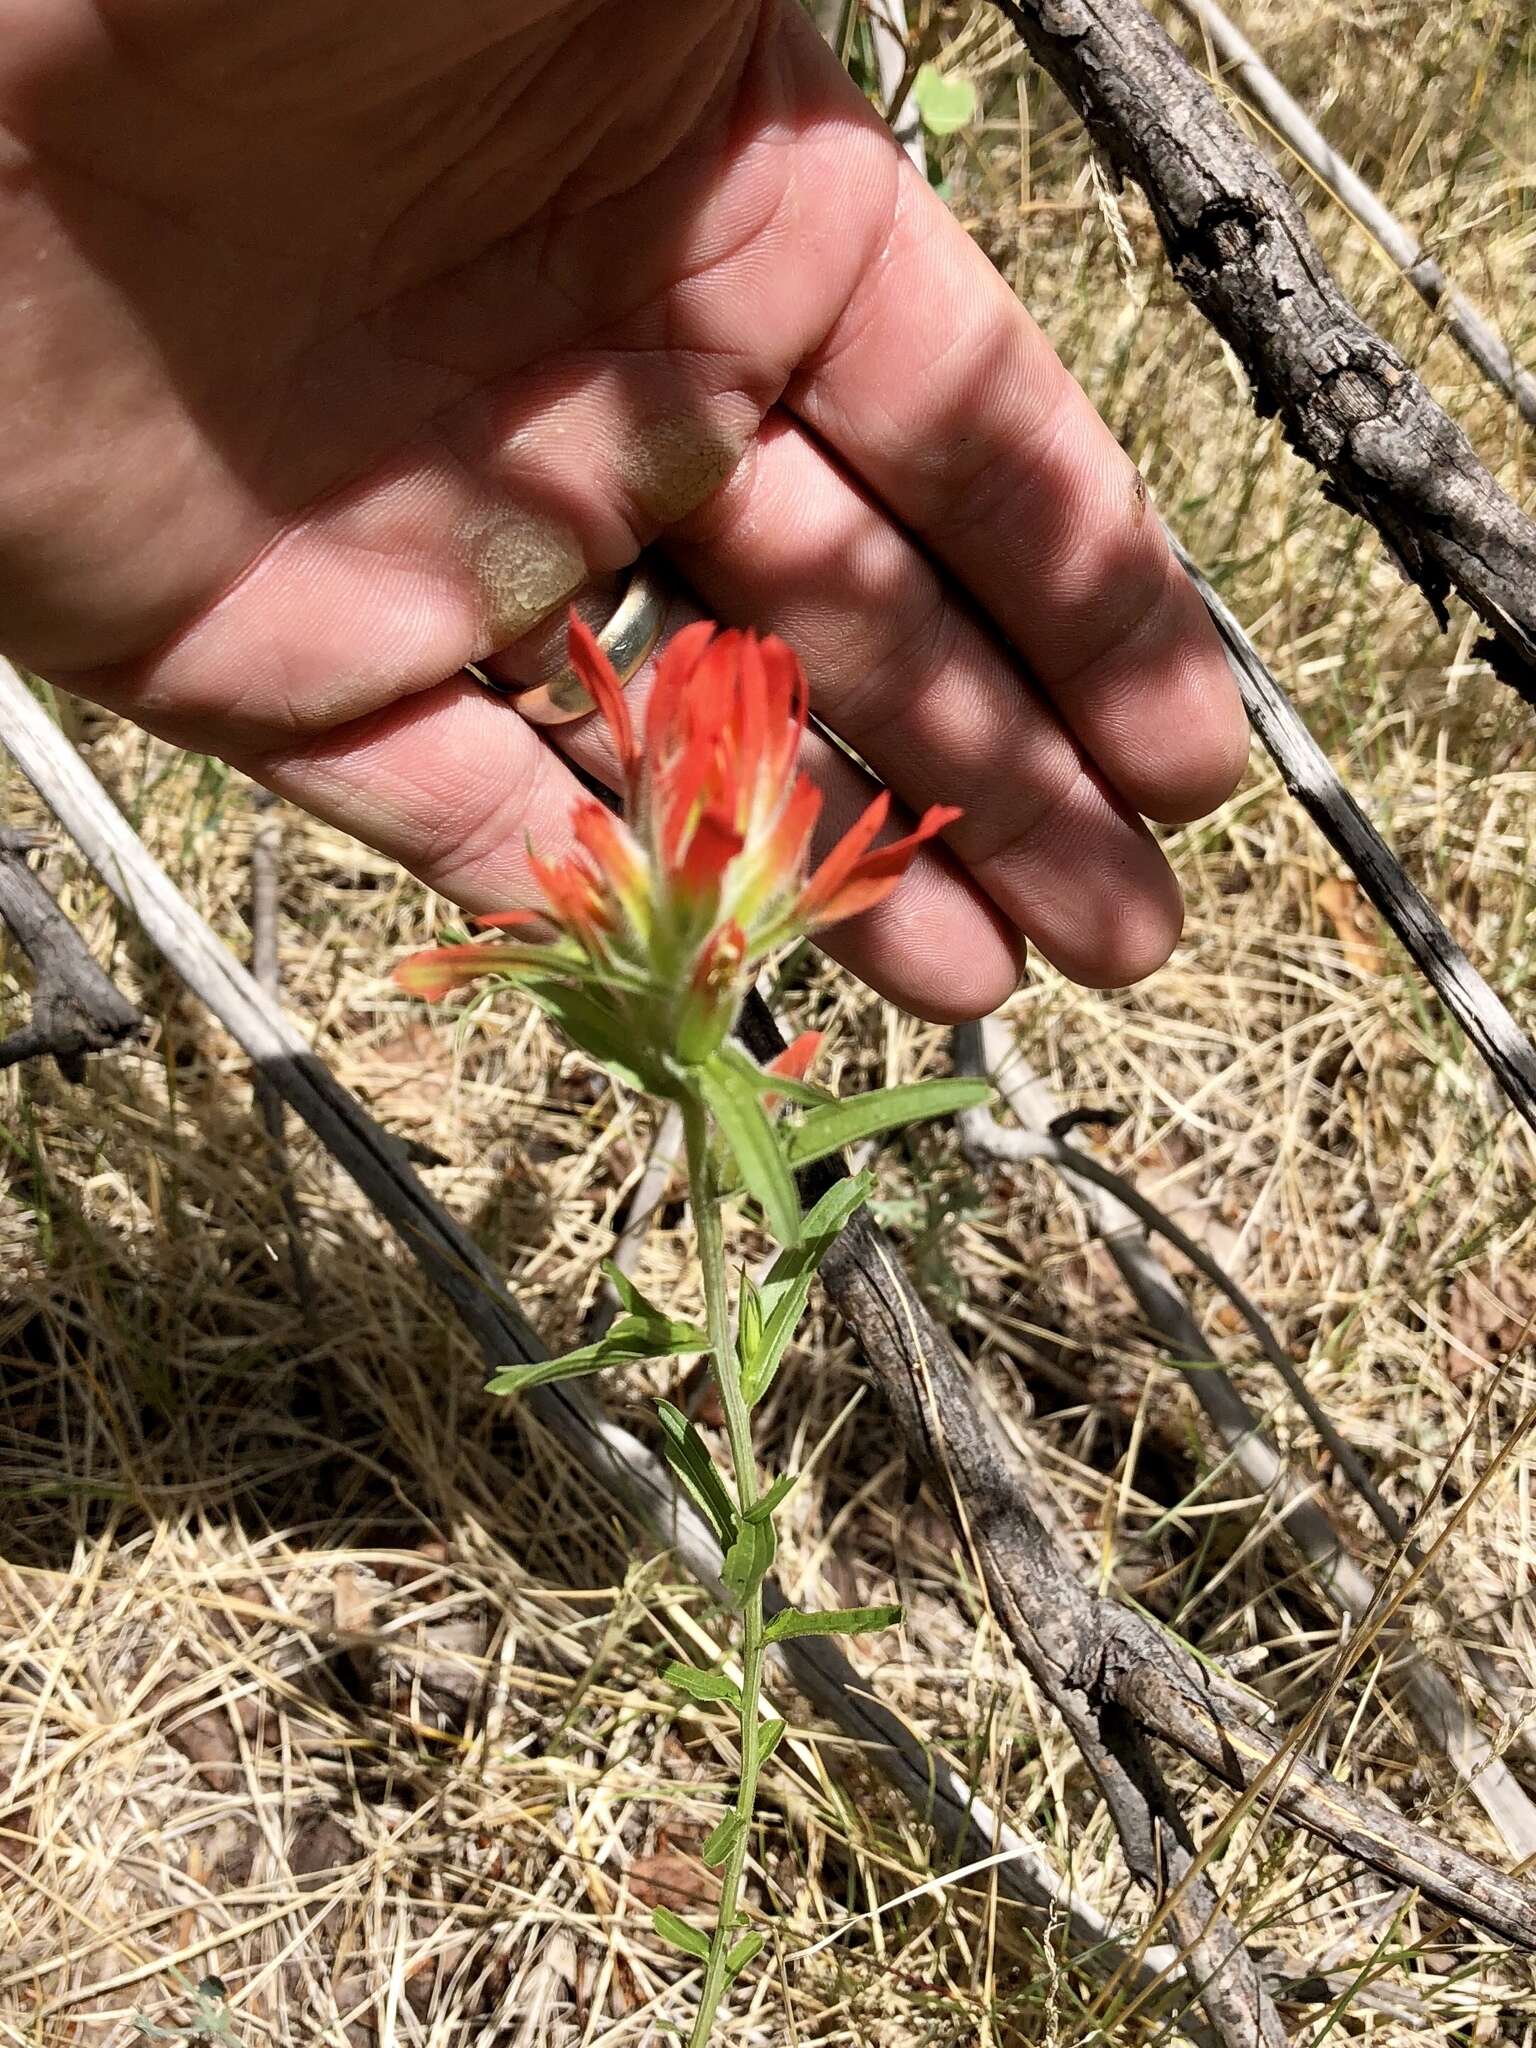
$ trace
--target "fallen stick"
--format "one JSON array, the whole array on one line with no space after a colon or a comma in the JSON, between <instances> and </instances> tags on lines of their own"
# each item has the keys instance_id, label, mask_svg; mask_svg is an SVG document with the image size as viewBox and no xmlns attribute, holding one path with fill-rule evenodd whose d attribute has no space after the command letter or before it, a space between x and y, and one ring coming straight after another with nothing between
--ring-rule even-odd
<instances>
[{"instance_id":1,"label":"fallen stick","mask_svg":"<svg viewBox=\"0 0 1536 2048\"><path fill-rule=\"evenodd\" d=\"M1259 413L1278 416L1291 445L1324 475L1326 495L1374 524L1402 573L1420 588L1443 626L1447 594L1458 592L1490 629L1480 647L1500 677L1536 703L1536 524L1500 489L1469 443L1397 352L1364 323L1337 287L1284 180L1223 111L1214 93L1136 0L996 0L1002 12L1077 112L1118 177L1130 177L1147 195L1179 285L1243 363Z\"/></svg>"},{"instance_id":2,"label":"fallen stick","mask_svg":"<svg viewBox=\"0 0 1536 2048\"><path fill-rule=\"evenodd\" d=\"M401 1237L473 1337L491 1372L549 1355L475 1240L430 1196L405 1161L404 1147L381 1128L313 1053L287 1016L184 899L13 667L0 658L0 739L93 868L184 982L198 996ZM1127 1953L1110 1922L1060 1880L1040 1846L997 1813L965 1779L869 1694L832 1638L805 1637L779 1647L796 1689L844 1731L961 1860L993 1867L1000 1890L1017 1903L1059 1914L1073 1940L1107 1971L1125 1969L1143 1994L1157 1993L1180 1967L1178 1952L1164 1944ZM522 1404L661 1546L670 1549L703 1584L719 1594L719 1548L714 1534L676 1487L662 1458L588 1397L584 1382L533 1389Z\"/></svg>"},{"instance_id":3,"label":"fallen stick","mask_svg":"<svg viewBox=\"0 0 1536 2048\"><path fill-rule=\"evenodd\" d=\"M1500 334L1451 281L1440 264L1363 178L1331 145L1237 26L1212 0L1173 0L1181 13L1206 37L1232 83L1325 189L1370 235L1425 304L1441 316L1446 331L1481 372L1511 400L1526 423L1536 426L1536 376L1518 364Z\"/></svg>"}]
</instances>

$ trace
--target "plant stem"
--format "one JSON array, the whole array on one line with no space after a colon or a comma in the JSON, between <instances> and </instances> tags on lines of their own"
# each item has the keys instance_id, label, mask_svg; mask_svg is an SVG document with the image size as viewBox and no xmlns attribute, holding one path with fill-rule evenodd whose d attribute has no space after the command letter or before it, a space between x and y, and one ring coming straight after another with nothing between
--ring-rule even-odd
<instances>
[{"instance_id":1,"label":"plant stem","mask_svg":"<svg viewBox=\"0 0 1536 2048\"><path fill-rule=\"evenodd\" d=\"M713 1369L724 1411L738 1501L744 1516L757 1502L757 1477L748 1405L744 1397L730 1321L720 1203L710 1156L708 1112L698 1099L682 1104L691 1202L704 1287ZM750 1843L750 1826L756 1798L759 1699L764 1649L762 1586L756 1585L745 1600L742 1612L742 1674L739 1724L740 1776L735 1810L742 1824L723 1868L720 1906L688 2048L706 2048L727 1982L726 1962L734 1943L740 1887Z\"/></svg>"}]
</instances>

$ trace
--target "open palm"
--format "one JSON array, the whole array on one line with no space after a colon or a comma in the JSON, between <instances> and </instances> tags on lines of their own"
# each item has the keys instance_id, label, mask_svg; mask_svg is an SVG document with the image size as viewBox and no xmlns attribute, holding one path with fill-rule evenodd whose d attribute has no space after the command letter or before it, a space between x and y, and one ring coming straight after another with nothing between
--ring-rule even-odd
<instances>
[{"instance_id":1,"label":"open palm","mask_svg":"<svg viewBox=\"0 0 1536 2048\"><path fill-rule=\"evenodd\" d=\"M1178 893L1141 818L1191 818L1229 792L1244 759L1246 731L1219 653L1148 512L1139 479L1011 294L906 164L790 0L374 0L0 0L0 644L40 670L185 745L213 751L387 851L472 910L525 896L525 840L559 851L574 778L559 751L459 672L507 647L583 583L657 541L711 614L782 631L806 661L818 718L909 806L958 801L966 814L887 905L842 929L834 949L880 988L935 1016L992 1007L1015 982L1025 938L1083 980L1126 981L1158 964L1178 934ZM869 793L849 753L813 736L808 764L827 788L829 832ZM586 723L561 734L572 755L602 773L603 741Z\"/></svg>"}]
</instances>

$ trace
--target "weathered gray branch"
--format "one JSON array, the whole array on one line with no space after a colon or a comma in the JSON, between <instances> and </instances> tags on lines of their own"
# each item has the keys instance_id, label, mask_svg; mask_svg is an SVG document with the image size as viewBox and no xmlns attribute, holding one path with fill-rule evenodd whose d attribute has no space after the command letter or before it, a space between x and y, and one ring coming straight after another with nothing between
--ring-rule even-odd
<instances>
[{"instance_id":1,"label":"weathered gray branch","mask_svg":"<svg viewBox=\"0 0 1536 2048\"><path fill-rule=\"evenodd\" d=\"M1443 625L1447 594L1457 591L1491 630L1481 647L1498 673L1536 703L1536 525L1502 492L1471 446L1397 352L1364 323L1337 287L1283 178L1226 115L1213 92L1136 0L994 0L1041 65L1055 80L1119 175L1135 180L1149 200L1178 282L1242 362L1260 413L1277 415L1291 445L1324 474L1326 495L1372 522L1404 574L1422 590Z\"/></svg>"},{"instance_id":2,"label":"weathered gray branch","mask_svg":"<svg viewBox=\"0 0 1536 2048\"><path fill-rule=\"evenodd\" d=\"M1475 967L1346 787L1233 614L1172 533L1169 540L1200 594L1222 640L1254 731L1279 769L1287 787L1352 871L1365 893L1484 1058L1498 1086L1529 1126L1536 1131L1536 1051L1501 999Z\"/></svg>"},{"instance_id":3,"label":"weathered gray branch","mask_svg":"<svg viewBox=\"0 0 1536 2048\"><path fill-rule=\"evenodd\" d=\"M34 969L30 1021L0 1041L0 1070L34 1057L52 1056L66 1080L83 1080L85 1055L113 1048L138 1032L143 1022L139 1011L113 984L26 861L27 851L42 843L36 835L0 828L0 916Z\"/></svg>"},{"instance_id":4,"label":"weathered gray branch","mask_svg":"<svg viewBox=\"0 0 1536 2048\"><path fill-rule=\"evenodd\" d=\"M1173 0L1181 13L1205 36L1225 68L1224 73L1318 181L1365 230L1398 267L1407 283L1442 319L1447 333L1486 377L1511 400L1526 423L1536 426L1536 376L1518 364L1501 335L1461 292L1415 234L1384 203L1374 189L1331 145L1238 27L1213 0Z\"/></svg>"}]
</instances>

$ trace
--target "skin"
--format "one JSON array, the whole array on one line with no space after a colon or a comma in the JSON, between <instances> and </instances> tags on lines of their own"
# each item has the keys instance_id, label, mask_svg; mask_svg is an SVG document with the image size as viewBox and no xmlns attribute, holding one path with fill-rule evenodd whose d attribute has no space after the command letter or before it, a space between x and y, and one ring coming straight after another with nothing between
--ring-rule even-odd
<instances>
[{"instance_id":1,"label":"skin","mask_svg":"<svg viewBox=\"0 0 1536 2048\"><path fill-rule=\"evenodd\" d=\"M935 1018L987 1011L1014 987L1028 942L1081 981L1114 986L1152 971L1178 938L1179 892L1143 820L1188 821L1230 793L1246 759L1247 728L1204 612L1166 552L1137 475L1014 297L894 147L790 0L373 0L0 0L0 645L39 671L184 746L212 752L375 845L472 911L528 900L525 840L558 854L575 783L560 747L596 771L611 765L590 720L549 741L458 673L466 660L494 660L583 582L657 545L711 616L781 631L806 661L816 713L909 808L956 800L966 814L885 906L834 933L830 948L885 994ZM849 820L872 787L846 755L812 735L806 760L826 788L829 832Z\"/></svg>"}]
</instances>

